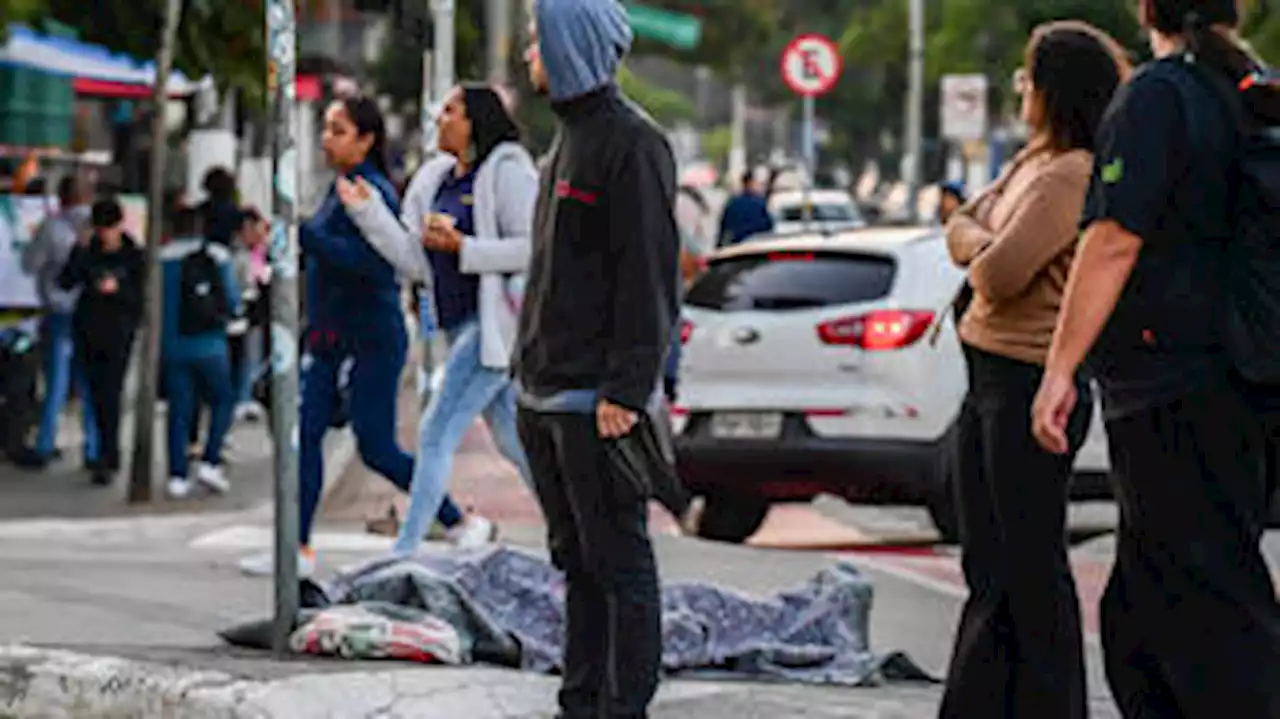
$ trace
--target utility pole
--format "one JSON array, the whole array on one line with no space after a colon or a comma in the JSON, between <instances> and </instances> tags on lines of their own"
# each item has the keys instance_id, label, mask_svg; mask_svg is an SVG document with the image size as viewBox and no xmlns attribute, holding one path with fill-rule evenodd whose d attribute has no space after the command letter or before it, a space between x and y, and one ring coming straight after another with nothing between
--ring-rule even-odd
<instances>
[{"instance_id":1,"label":"utility pole","mask_svg":"<svg viewBox=\"0 0 1280 719\"><path fill-rule=\"evenodd\" d=\"M422 129L424 162L437 152L435 119L441 110L447 94L455 83L455 0L430 0L433 31L433 48L424 58L424 75ZM438 329L436 325L434 303L429 291L425 291L419 303L419 320L422 343L421 371L423 379L420 399L424 408L429 404L432 393L431 381L437 363Z\"/></svg>"},{"instance_id":2,"label":"utility pole","mask_svg":"<svg viewBox=\"0 0 1280 719\"><path fill-rule=\"evenodd\" d=\"M297 198L299 175L297 163L296 30L295 0L268 0L266 7L267 86L270 109L269 135L273 161L272 229L269 250L272 272L270 304L271 310L272 429L274 448L275 509L274 574L275 609L272 639L273 652L281 659L289 654L289 641L300 606L298 571L299 532L298 397L299 376Z\"/></svg>"},{"instance_id":3,"label":"utility pole","mask_svg":"<svg viewBox=\"0 0 1280 719\"><path fill-rule=\"evenodd\" d=\"M145 271L145 314L139 380L135 402L135 432L130 480L127 493L129 503L146 503L152 501L155 451L155 410L157 394L160 336L163 314L161 273L158 262L164 219L164 184L167 142L166 112L168 100L168 84L175 48L177 27L181 16L181 0L166 0L165 19L154 79L151 169L150 173Z\"/></svg>"},{"instance_id":4,"label":"utility pole","mask_svg":"<svg viewBox=\"0 0 1280 719\"><path fill-rule=\"evenodd\" d=\"M495 86L505 86L509 81L509 63L512 34L512 7L509 0L487 0L486 11L487 43L487 61L488 81Z\"/></svg>"},{"instance_id":5,"label":"utility pole","mask_svg":"<svg viewBox=\"0 0 1280 719\"><path fill-rule=\"evenodd\" d=\"M921 187L924 86L924 0L909 0L909 83L906 113L906 125L904 149L904 172L907 185L908 216L914 223L919 221L919 195Z\"/></svg>"},{"instance_id":6,"label":"utility pole","mask_svg":"<svg viewBox=\"0 0 1280 719\"><path fill-rule=\"evenodd\" d=\"M746 84L740 81L732 85L731 98L731 145L728 160L728 170L731 182L736 182L748 168L746 140L746 116L748 108L748 100Z\"/></svg>"}]
</instances>

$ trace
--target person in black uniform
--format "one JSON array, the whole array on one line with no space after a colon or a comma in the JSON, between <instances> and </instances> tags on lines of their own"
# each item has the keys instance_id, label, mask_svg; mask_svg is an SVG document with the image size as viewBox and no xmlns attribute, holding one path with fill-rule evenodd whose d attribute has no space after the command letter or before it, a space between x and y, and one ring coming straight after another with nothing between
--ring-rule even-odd
<instances>
[{"instance_id":1,"label":"person in black uniform","mask_svg":"<svg viewBox=\"0 0 1280 719\"><path fill-rule=\"evenodd\" d=\"M76 351L86 372L91 404L97 421L101 448L99 465L94 468L92 480L98 486L109 486L120 468L119 427L123 386L135 335L141 318L144 293L144 255L134 239L124 231L122 207L113 198L96 201L91 210L92 231L73 250L58 281L65 290L82 289L73 316L73 334Z\"/></svg>"},{"instance_id":2,"label":"person in black uniform","mask_svg":"<svg viewBox=\"0 0 1280 719\"><path fill-rule=\"evenodd\" d=\"M1239 21L1235 0L1141 0L1140 13L1156 58L1117 94L1100 131L1093 176L1083 215L1084 239L1072 271L1043 381L1033 409L1033 431L1046 450L1066 451L1066 420L1076 399L1072 375L1087 357L1102 390L1120 518L1115 564L1100 606L1108 682L1125 718L1224 717L1280 718L1280 606L1260 549L1267 504L1262 430L1220 342L1225 246L1232 239L1232 159L1238 138L1234 118L1213 83L1232 88L1259 65L1233 30Z\"/></svg>"},{"instance_id":3,"label":"person in black uniform","mask_svg":"<svg viewBox=\"0 0 1280 719\"><path fill-rule=\"evenodd\" d=\"M680 241L674 217L676 186L674 157L662 130L620 94L614 78L632 37L623 5L599 0L536 0L534 38L527 56L532 85L550 96L561 129L542 174L533 228L533 248L515 352L515 378L518 385L518 427L547 524L552 561L565 572L567 621L560 705L563 719L643 719L656 690L661 666L661 605L657 567L647 527L648 505L657 476L673 471L657 440L647 412L660 402L662 368L678 313Z\"/></svg>"}]
</instances>

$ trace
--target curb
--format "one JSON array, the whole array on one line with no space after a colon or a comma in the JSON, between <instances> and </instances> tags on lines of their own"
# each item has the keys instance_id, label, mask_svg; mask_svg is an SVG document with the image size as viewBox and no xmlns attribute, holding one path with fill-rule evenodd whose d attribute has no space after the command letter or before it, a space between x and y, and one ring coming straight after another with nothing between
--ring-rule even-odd
<instances>
[{"instance_id":1,"label":"curb","mask_svg":"<svg viewBox=\"0 0 1280 719\"><path fill-rule=\"evenodd\" d=\"M149 717L165 717L169 719L266 719L272 715L242 704L265 685L239 680L224 673L187 671L156 665L136 663L116 658L90 656L69 652L38 649L20 646L0 646L0 718L131 719Z\"/></svg>"}]
</instances>

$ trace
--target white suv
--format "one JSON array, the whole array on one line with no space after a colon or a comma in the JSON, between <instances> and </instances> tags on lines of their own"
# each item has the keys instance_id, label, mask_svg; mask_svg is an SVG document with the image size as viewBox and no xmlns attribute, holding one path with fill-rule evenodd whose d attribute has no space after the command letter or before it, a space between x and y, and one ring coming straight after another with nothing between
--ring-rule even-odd
<instances>
[{"instance_id":1,"label":"white suv","mask_svg":"<svg viewBox=\"0 0 1280 719\"><path fill-rule=\"evenodd\" d=\"M681 475L692 490L705 497L704 536L725 541L743 541L758 529L772 501L805 501L827 492L855 502L926 505L945 538L955 538L956 526L951 493L956 419L968 382L950 303L964 276L950 261L940 231L928 228L874 228L833 235L754 240L717 253L686 296L679 395L674 417ZM1101 422L1095 417L1086 446L1079 456L1073 498L1108 498L1106 444Z\"/></svg>"}]
</instances>

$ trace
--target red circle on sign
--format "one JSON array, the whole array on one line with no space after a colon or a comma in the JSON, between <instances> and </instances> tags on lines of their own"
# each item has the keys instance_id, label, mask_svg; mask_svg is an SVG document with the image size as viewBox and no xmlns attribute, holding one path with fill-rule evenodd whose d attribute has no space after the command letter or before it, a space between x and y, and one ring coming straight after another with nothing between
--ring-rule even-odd
<instances>
[{"instance_id":1,"label":"red circle on sign","mask_svg":"<svg viewBox=\"0 0 1280 719\"><path fill-rule=\"evenodd\" d=\"M842 73L843 61L835 45L829 38L817 33L811 33L798 36L788 43L781 55L780 68L783 79L791 90L802 96L817 96L825 94L834 88ZM810 43L817 44L830 55L833 65L831 73L821 78L817 86L805 85L801 79L793 76L789 68L789 62L794 55L801 54L801 46Z\"/></svg>"}]
</instances>

